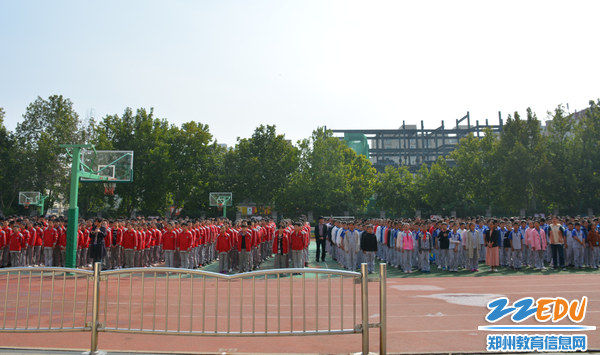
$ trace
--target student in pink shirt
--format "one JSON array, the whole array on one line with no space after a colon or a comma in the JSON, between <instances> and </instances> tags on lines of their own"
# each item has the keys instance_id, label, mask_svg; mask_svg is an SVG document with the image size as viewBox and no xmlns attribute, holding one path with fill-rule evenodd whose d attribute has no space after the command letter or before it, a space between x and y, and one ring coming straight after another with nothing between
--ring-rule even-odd
<instances>
[{"instance_id":1,"label":"student in pink shirt","mask_svg":"<svg viewBox=\"0 0 600 355\"><path fill-rule=\"evenodd\" d=\"M534 261L536 270L547 270L544 266L544 258L547 245L546 236L544 230L540 226L540 222L535 220L534 228L530 230L529 238L532 250L532 254L534 257Z\"/></svg>"},{"instance_id":2,"label":"student in pink shirt","mask_svg":"<svg viewBox=\"0 0 600 355\"><path fill-rule=\"evenodd\" d=\"M402 240L402 248L403 268L405 273L412 273L412 254L414 247L413 239L412 234L409 230L409 225L405 223L402 227L403 231L401 234Z\"/></svg>"}]
</instances>

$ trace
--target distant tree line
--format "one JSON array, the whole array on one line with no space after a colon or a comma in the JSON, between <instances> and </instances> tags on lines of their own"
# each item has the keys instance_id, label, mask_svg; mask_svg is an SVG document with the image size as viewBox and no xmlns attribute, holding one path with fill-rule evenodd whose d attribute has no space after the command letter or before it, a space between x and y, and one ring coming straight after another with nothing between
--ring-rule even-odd
<instances>
[{"instance_id":1,"label":"distant tree line","mask_svg":"<svg viewBox=\"0 0 600 355\"><path fill-rule=\"evenodd\" d=\"M234 147L225 148L219 145L206 124L191 121L177 126L154 116L153 110L126 108L122 115L108 115L99 119L92 117L80 118L69 99L57 95L44 99L39 97L29 105L13 133L4 126L5 111L0 108L0 208L5 215L26 212L18 204L18 191L41 191L48 195L45 208L68 200L70 158L59 145L91 143L99 150L134 150L134 183L117 185L114 196L105 196L102 184L80 184L80 213L88 217L100 211L110 216L128 215L135 210L144 215L165 215L169 207L182 208L182 214L190 216L217 216L218 212L208 205L208 192L233 192L234 205L250 200L260 207L269 207L283 215L292 217L312 211L314 215L342 215L346 211L359 216L378 215L381 209L389 216L412 216L417 209L425 213L469 215L482 214L491 207L495 214L517 214L523 208L529 213L550 212L557 208L566 213L587 213L587 208L600 208L600 102L590 101L590 107L576 120L559 105L549 116L547 132L543 132L541 122L529 108L524 119L516 112L509 117L500 134L489 132L481 139L471 135L461 140L456 150L449 157L441 157L429 167L424 164L415 176L405 167L389 166L378 174L365 156L358 155L330 131L318 128L307 138L293 144L273 126L259 125L249 138L239 138ZM228 209L230 218L235 217L235 209Z\"/></svg>"}]
</instances>

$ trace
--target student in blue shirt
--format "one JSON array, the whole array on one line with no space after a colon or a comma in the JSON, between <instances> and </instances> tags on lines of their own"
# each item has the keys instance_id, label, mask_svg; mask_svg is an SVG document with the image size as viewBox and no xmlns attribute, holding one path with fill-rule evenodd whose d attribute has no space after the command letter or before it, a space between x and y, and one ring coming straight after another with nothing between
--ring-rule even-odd
<instances>
[{"instance_id":1,"label":"student in blue shirt","mask_svg":"<svg viewBox=\"0 0 600 355\"><path fill-rule=\"evenodd\" d=\"M575 269L581 268L582 270L584 267L584 262L585 240L585 236L581 228L581 224L577 221L575 224L575 229L572 234L573 240L573 260Z\"/></svg>"},{"instance_id":2,"label":"student in blue shirt","mask_svg":"<svg viewBox=\"0 0 600 355\"><path fill-rule=\"evenodd\" d=\"M511 265L514 270L520 271L522 266L522 261L523 237L519 231L519 223L515 221L513 225L512 231L510 232L508 237L510 241L510 247L512 259L512 263Z\"/></svg>"}]
</instances>

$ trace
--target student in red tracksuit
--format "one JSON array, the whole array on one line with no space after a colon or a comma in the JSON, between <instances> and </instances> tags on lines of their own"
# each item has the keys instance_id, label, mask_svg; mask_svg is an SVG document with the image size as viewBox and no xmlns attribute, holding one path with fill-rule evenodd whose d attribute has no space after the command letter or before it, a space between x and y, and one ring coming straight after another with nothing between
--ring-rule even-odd
<instances>
[{"instance_id":1,"label":"student in red tracksuit","mask_svg":"<svg viewBox=\"0 0 600 355\"><path fill-rule=\"evenodd\" d=\"M21 264L20 266L28 266L28 249L30 248L31 236L31 235L26 227L26 225L24 222L20 224L19 229L20 227L20 232L23 236L21 248L21 256L20 260Z\"/></svg>"},{"instance_id":2,"label":"student in red tracksuit","mask_svg":"<svg viewBox=\"0 0 600 355\"><path fill-rule=\"evenodd\" d=\"M81 259L80 263L82 267L88 266L89 264L89 249L91 241L90 232L90 231L84 223L83 225L83 230L82 228L83 238L83 242L81 253Z\"/></svg>"},{"instance_id":3,"label":"student in red tracksuit","mask_svg":"<svg viewBox=\"0 0 600 355\"><path fill-rule=\"evenodd\" d=\"M58 233L54 227L54 223L50 220L48 223L48 227L45 228L43 232L43 241L45 261L44 263L46 267L52 267L53 265L54 250L58 241Z\"/></svg>"},{"instance_id":4,"label":"student in red tracksuit","mask_svg":"<svg viewBox=\"0 0 600 355\"><path fill-rule=\"evenodd\" d=\"M170 268L174 268L174 253L177 247L177 236L174 230L174 226L170 222L167 226L167 232L162 235L163 246L162 247L164 251L165 257L165 266Z\"/></svg>"},{"instance_id":5,"label":"student in red tracksuit","mask_svg":"<svg viewBox=\"0 0 600 355\"><path fill-rule=\"evenodd\" d=\"M8 246L7 240L7 236L5 230L2 228L0 228L0 267L4 267L4 248Z\"/></svg>"},{"instance_id":6,"label":"student in red tracksuit","mask_svg":"<svg viewBox=\"0 0 600 355\"><path fill-rule=\"evenodd\" d=\"M66 256L66 243L67 245L66 236L66 231L65 233L61 232L59 236L58 243L59 248L60 246L60 252L61 258L59 267L63 267L65 266Z\"/></svg>"},{"instance_id":7,"label":"student in red tracksuit","mask_svg":"<svg viewBox=\"0 0 600 355\"><path fill-rule=\"evenodd\" d=\"M248 230L248 226L246 223L242 223L241 228L239 235L238 243L237 247L240 254L240 260L239 271L244 272L248 270L250 266L249 265L248 255L251 255L251 251L253 246L252 243L253 239L252 232Z\"/></svg>"},{"instance_id":8,"label":"student in red tracksuit","mask_svg":"<svg viewBox=\"0 0 600 355\"><path fill-rule=\"evenodd\" d=\"M0 250L2 263L1 266L3 267L7 267L10 259L10 249L9 251L10 234L12 233L12 229L9 228L9 224L8 220L2 220L0 227L4 232L5 238L3 249Z\"/></svg>"},{"instance_id":9,"label":"student in red tracksuit","mask_svg":"<svg viewBox=\"0 0 600 355\"><path fill-rule=\"evenodd\" d=\"M228 274L229 268L228 264L229 258L228 253L231 247L231 235L227 231L226 225L222 225L220 232L217 238L216 245L216 250L219 256L219 272L224 274Z\"/></svg>"},{"instance_id":10,"label":"student in red tracksuit","mask_svg":"<svg viewBox=\"0 0 600 355\"><path fill-rule=\"evenodd\" d=\"M59 266L64 265L64 260L61 260L62 252L61 254L61 249L58 243L65 234L65 240L66 238L66 230L64 227L64 221L59 221L55 223L55 227L57 234L57 246L54 250L53 266Z\"/></svg>"},{"instance_id":11,"label":"student in red tracksuit","mask_svg":"<svg viewBox=\"0 0 600 355\"><path fill-rule=\"evenodd\" d=\"M302 231L302 225L297 221L294 225L294 232L291 233L290 237L292 249L292 253L293 265L294 268L303 268L304 266L303 262L304 250L306 242L306 233Z\"/></svg>"},{"instance_id":12,"label":"student in red tracksuit","mask_svg":"<svg viewBox=\"0 0 600 355\"><path fill-rule=\"evenodd\" d=\"M32 225L32 230L36 231L35 232L35 237L33 241L32 266L39 266L41 261L41 253L43 242L43 232L40 227L39 229L39 224L36 223Z\"/></svg>"},{"instance_id":13,"label":"student in red tracksuit","mask_svg":"<svg viewBox=\"0 0 600 355\"><path fill-rule=\"evenodd\" d=\"M138 244L137 251L134 252L135 257L134 258L134 266L139 267L143 266L142 259L144 253L146 240L146 235L143 230L142 226L138 224L137 223L134 227L137 233L138 239Z\"/></svg>"},{"instance_id":14,"label":"student in red tracksuit","mask_svg":"<svg viewBox=\"0 0 600 355\"><path fill-rule=\"evenodd\" d=\"M137 250L139 242L137 233L132 226L131 222L128 222L126 226L126 230L123 235L123 240L122 244L125 251L125 267L130 268L134 267L134 252Z\"/></svg>"},{"instance_id":15,"label":"student in red tracksuit","mask_svg":"<svg viewBox=\"0 0 600 355\"><path fill-rule=\"evenodd\" d=\"M272 247L272 253L275 254L274 267L275 269L286 268L286 262L288 257L289 249L290 244L288 236L282 223L279 227L279 229L275 232L275 236Z\"/></svg>"},{"instance_id":16,"label":"student in red tracksuit","mask_svg":"<svg viewBox=\"0 0 600 355\"><path fill-rule=\"evenodd\" d=\"M23 239L23 235L20 233L20 229L17 223L15 223L12 228L12 231L10 235L10 240L9 245L11 260L11 267L17 267L21 266L21 256L22 244L24 243Z\"/></svg>"},{"instance_id":17,"label":"student in red tracksuit","mask_svg":"<svg viewBox=\"0 0 600 355\"><path fill-rule=\"evenodd\" d=\"M189 269L189 254L191 250L191 246L193 241L192 239L192 235L189 230L189 225L186 223L182 223L182 233L180 233L178 237L177 250L179 252L181 264L181 268L185 269Z\"/></svg>"},{"instance_id":18,"label":"student in red tracksuit","mask_svg":"<svg viewBox=\"0 0 600 355\"><path fill-rule=\"evenodd\" d=\"M121 269L123 264L122 261L122 255L123 229L120 222L116 221L113 225L113 245L111 246L112 264L115 269Z\"/></svg>"},{"instance_id":19,"label":"student in red tracksuit","mask_svg":"<svg viewBox=\"0 0 600 355\"><path fill-rule=\"evenodd\" d=\"M76 267L82 267L81 260L81 254L85 241L85 240L83 232L84 227L84 223L80 223L78 227L77 234L77 242L76 263Z\"/></svg>"},{"instance_id":20,"label":"student in red tracksuit","mask_svg":"<svg viewBox=\"0 0 600 355\"><path fill-rule=\"evenodd\" d=\"M108 225L106 228L106 235L104 239L104 244L105 250L103 264L106 269L110 269L114 266L111 264L112 258L112 254L113 248L112 250L113 232L112 225Z\"/></svg>"}]
</instances>

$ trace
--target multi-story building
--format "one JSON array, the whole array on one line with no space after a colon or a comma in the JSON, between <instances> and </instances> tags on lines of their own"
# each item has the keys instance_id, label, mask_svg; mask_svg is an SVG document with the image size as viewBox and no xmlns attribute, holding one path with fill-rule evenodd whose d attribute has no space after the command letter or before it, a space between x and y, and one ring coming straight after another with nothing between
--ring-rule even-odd
<instances>
[{"instance_id":1,"label":"multi-story building","mask_svg":"<svg viewBox=\"0 0 600 355\"><path fill-rule=\"evenodd\" d=\"M401 166L408 166L412 172L416 172L424 162L429 166L441 156L447 156L455 149L460 139L472 133L477 137L483 137L487 128L496 133L501 132L503 124L500 111L498 118L498 125L489 125L487 118L484 125L477 120L472 126L469 111L465 116L457 120L454 128L447 128L443 120L440 127L433 129L426 129L422 120L419 128L415 125L407 125L404 121L398 129L332 129L333 134L343 134L340 138L345 139L348 143L357 153L367 156L375 168L380 171L384 169L386 165ZM450 165L454 163L449 161Z\"/></svg>"}]
</instances>

